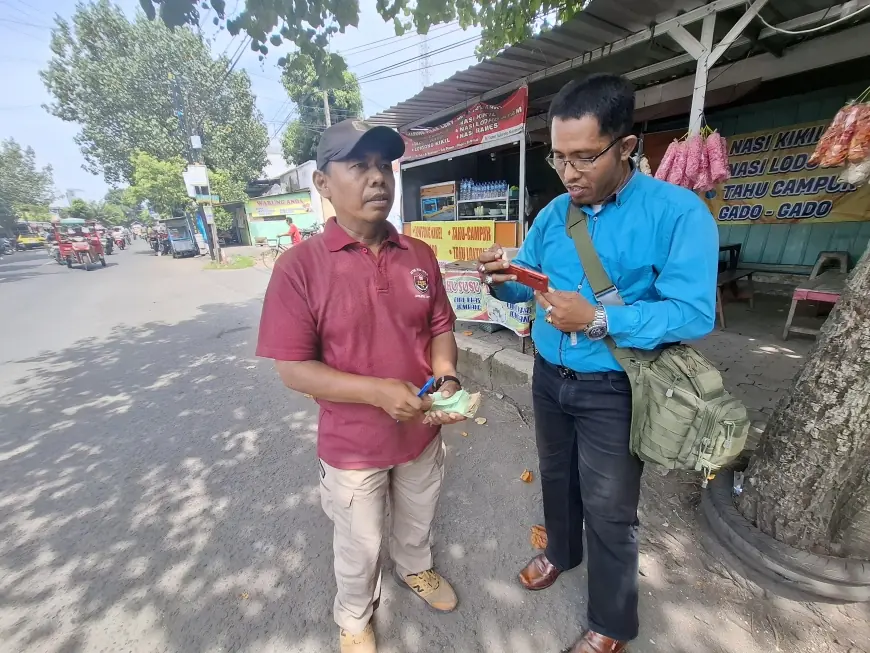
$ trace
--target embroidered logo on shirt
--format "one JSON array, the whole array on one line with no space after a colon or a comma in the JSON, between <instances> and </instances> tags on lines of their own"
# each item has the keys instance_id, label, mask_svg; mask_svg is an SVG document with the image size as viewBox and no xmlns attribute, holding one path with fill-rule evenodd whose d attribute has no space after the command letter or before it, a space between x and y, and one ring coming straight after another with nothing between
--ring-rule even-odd
<instances>
[{"instance_id":1,"label":"embroidered logo on shirt","mask_svg":"<svg viewBox=\"0 0 870 653\"><path fill-rule=\"evenodd\" d=\"M429 288L429 277L427 272L419 268L415 268L410 271L414 286L419 293L418 297L428 298Z\"/></svg>"}]
</instances>

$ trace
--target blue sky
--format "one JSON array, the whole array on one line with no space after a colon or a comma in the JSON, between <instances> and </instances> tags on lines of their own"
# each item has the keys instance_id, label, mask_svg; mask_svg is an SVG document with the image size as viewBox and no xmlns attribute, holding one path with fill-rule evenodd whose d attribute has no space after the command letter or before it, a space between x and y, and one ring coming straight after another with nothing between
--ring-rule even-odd
<instances>
[{"instance_id":1,"label":"blue sky","mask_svg":"<svg viewBox=\"0 0 870 653\"><path fill-rule=\"evenodd\" d=\"M0 138L14 138L22 144L34 147L40 165L52 164L58 193L77 188L86 199L100 199L108 187L102 179L82 169L83 159L74 140L79 127L49 115L39 105L51 101L38 75L50 57L50 29L55 13L68 18L73 12L77 0L0 0L0 73L6 81L7 95L0 99ZM374 9L375 0L363 0L360 27L338 35L331 44L335 51L344 52L352 71L362 76L418 56L419 38L415 35L396 37L391 24L384 23ZM237 67L248 70L257 102L272 136L286 119L289 111L276 62L284 48L272 48L265 62L259 62L256 55L247 46ZM434 27L429 36L429 51L446 48L443 52L430 55L429 81L434 84L475 63L474 50L480 30L462 31L457 25ZM417 61L376 75L361 84L366 115L371 115L412 96L423 88ZM203 33L213 39L212 51L220 54L230 45L230 53L234 52L241 38L230 44L231 37L210 24L212 16L205 15ZM138 9L138 0L123 0L118 3L130 17ZM277 136L271 143L272 149L280 150ZM226 5L233 8L235 0Z\"/></svg>"}]
</instances>

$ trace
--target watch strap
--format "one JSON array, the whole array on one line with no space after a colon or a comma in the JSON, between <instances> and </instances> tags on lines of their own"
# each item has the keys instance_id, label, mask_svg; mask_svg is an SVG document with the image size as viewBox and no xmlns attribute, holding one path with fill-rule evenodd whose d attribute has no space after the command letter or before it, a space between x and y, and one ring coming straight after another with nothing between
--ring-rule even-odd
<instances>
[{"instance_id":1,"label":"watch strap","mask_svg":"<svg viewBox=\"0 0 870 653\"><path fill-rule=\"evenodd\" d=\"M435 383L434 388L435 391L439 390L446 382L454 381L461 389L462 386L461 381L456 376L450 375L445 375L438 378Z\"/></svg>"}]
</instances>

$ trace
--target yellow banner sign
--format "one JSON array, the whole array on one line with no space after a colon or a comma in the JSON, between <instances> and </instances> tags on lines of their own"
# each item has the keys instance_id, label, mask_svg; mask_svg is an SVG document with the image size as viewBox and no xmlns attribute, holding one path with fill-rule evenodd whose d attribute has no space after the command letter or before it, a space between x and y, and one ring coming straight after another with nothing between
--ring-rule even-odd
<instances>
[{"instance_id":1,"label":"yellow banner sign","mask_svg":"<svg viewBox=\"0 0 870 653\"><path fill-rule=\"evenodd\" d=\"M260 218L287 215L299 215L312 213L310 194L308 192L271 196L252 199L246 202L246 210L249 217L254 218Z\"/></svg>"},{"instance_id":2,"label":"yellow banner sign","mask_svg":"<svg viewBox=\"0 0 870 653\"><path fill-rule=\"evenodd\" d=\"M444 262L476 260L482 251L489 248L495 241L495 220L458 220L456 221L418 221L410 223L410 231L408 235L426 242L433 250L438 260Z\"/></svg>"},{"instance_id":3,"label":"yellow banner sign","mask_svg":"<svg viewBox=\"0 0 870 653\"><path fill-rule=\"evenodd\" d=\"M843 168L823 169L807 163L829 122L815 122L782 129L762 131L728 138L731 179L705 195L705 199L718 224L793 223L822 223L864 221L870 219L870 193L867 186L859 188L838 180Z\"/></svg>"}]
</instances>

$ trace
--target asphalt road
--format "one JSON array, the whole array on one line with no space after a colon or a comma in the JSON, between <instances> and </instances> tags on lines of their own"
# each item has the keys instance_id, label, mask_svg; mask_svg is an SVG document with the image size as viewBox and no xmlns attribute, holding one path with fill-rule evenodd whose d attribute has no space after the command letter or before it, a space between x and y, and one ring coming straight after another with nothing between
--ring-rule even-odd
<instances>
[{"instance_id":1,"label":"asphalt road","mask_svg":"<svg viewBox=\"0 0 870 653\"><path fill-rule=\"evenodd\" d=\"M320 653L337 650L337 628L332 621L333 580L330 524L320 509L315 451L317 405L281 386L270 362L252 356L267 270L203 271L203 259L156 258L137 240L132 249L109 256L109 267L85 271L58 266L39 251L0 259L0 653ZM488 422L445 429L448 463L434 539L436 565L456 586L461 606L451 615L435 615L385 573L383 601L374 621L383 653L557 653L572 642L585 624L585 565L566 574L547 592L527 593L516 582L516 572L533 554L528 542L529 526L542 522L533 433L513 408L488 395L481 412ZM632 653L748 653L870 650L866 613L834 608L828 611L770 599L744 584L699 546L695 513L680 497L694 492L693 484L649 475L641 508L641 637L632 644ZM537 477L530 485L518 480L526 467ZM860 635L867 648L848 648ZM831 649L829 641L848 643Z\"/></svg>"},{"instance_id":2,"label":"asphalt road","mask_svg":"<svg viewBox=\"0 0 870 653\"><path fill-rule=\"evenodd\" d=\"M265 270L203 271L203 259L154 258L139 240L132 249L109 256L109 267L87 271L57 266L39 251L0 260L0 650L4 653L87 653L323 652L337 649L337 629L331 619L333 588L330 524L320 510L315 456L316 404L281 387L270 362L252 357L262 293L269 278ZM517 569L530 555L527 528L538 520L537 485L525 485L518 476L536 460L530 430L517 420L514 408L494 403L483 408L489 423L447 432L448 470L436 541L437 563L456 585L464 605L454 615L436 616L387 577L376 625L384 652L556 651L580 630L583 606L580 583L566 584L543 601L525 594L513 581Z\"/></svg>"}]
</instances>

